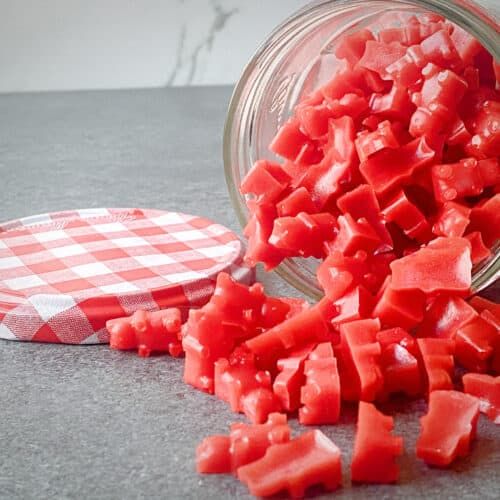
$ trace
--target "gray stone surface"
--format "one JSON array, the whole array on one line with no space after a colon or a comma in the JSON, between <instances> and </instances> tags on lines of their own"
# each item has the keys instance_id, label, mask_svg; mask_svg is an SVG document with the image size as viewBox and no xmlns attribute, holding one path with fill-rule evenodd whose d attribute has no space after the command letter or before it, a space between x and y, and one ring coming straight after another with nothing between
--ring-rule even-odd
<instances>
[{"instance_id":1,"label":"gray stone surface","mask_svg":"<svg viewBox=\"0 0 500 500\"><path fill-rule=\"evenodd\" d=\"M61 346L0 341L0 498L5 499L86 498L214 498L247 498L246 489L230 476L198 476L194 469L194 451L197 443L208 434L226 432L229 424L242 418L231 413L226 404L182 384L182 360L160 357L140 359L133 354L111 351L105 346ZM54 210L104 206L137 206L186 211L205 215L238 230L227 195L221 163L221 137L226 104L230 94L229 88L193 88L183 89L0 96L0 158L1 216L2 220ZM428 468L415 458L413 449L425 403L418 401L411 404L395 403L385 409L395 416L397 430L406 438L400 486L349 486L348 469L354 430L354 408L346 408L340 423L323 429L343 450L344 488L335 495L344 498L419 498L496 499L500 497L500 428L481 417L472 456L458 462L448 471ZM290 294L291 290L275 276L261 276L271 292Z\"/></svg>"}]
</instances>

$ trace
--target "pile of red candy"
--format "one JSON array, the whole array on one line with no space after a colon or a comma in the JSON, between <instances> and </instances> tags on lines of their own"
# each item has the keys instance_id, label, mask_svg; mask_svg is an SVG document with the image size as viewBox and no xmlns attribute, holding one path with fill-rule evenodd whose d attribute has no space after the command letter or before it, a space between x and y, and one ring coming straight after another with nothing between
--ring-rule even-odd
<instances>
[{"instance_id":1,"label":"pile of red candy","mask_svg":"<svg viewBox=\"0 0 500 500\"><path fill-rule=\"evenodd\" d=\"M206 437L196 452L199 472L234 473L256 495L271 495L286 489L291 496L301 496L309 486L319 484L331 491L341 484L340 450L318 429L291 439L286 414L296 414L303 425L336 424L344 401L360 403L350 478L356 482L390 483L398 480L397 458L403 451L403 438L392 435L393 419L379 412L373 404L400 394L428 398L428 412L422 419L416 454L428 464L443 467L468 453L480 411L500 424L500 306L479 297L465 300L470 294L472 266L489 257L500 236L500 94L499 90L500 68L486 50L465 31L435 15L409 19L403 28L392 28L373 33L366 29L342 38L335 53L344 63L330 81L298 104L293 115L280 129L269 147L283 162L257 161L240 185L251 214L245 233L248 239L247 263L263 263L269 271L290 256L322 259L316 274L325 297L313 306L302 300L267 296L259 283L249 287L236 283L226 274L219 275L213 297L202 309L192 310L182 328L178 310L143 313L110 322L111 346L118 349L138 348L142 356L154 351L185 354L184 381L196 388L216 395L253 423L232 425L229 435ZM456 373L468 372L457 381Z\"/></svg>"}]
</instances>

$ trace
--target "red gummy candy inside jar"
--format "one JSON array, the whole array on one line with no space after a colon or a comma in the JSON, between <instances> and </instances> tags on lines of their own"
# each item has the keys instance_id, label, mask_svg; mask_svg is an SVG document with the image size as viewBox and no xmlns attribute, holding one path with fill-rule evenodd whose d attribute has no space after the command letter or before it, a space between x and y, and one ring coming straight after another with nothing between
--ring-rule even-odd
<instances>
[{"instance_id":1,"label":"red gummy candy inside jar","mask_svg":"<svg viewBox=\"0 0 500 500\"><path fill-rule=\"evenodd\" d=\"M263 115L261 121L250 121L252 140L240 146L240 155L229 159L238 164L245 144L255 164L247 173L241 166L228 167L241 170L232 179L247 207L245 234L249 242L246 259L249 264L262 263L268 271L276 268L291 284L317 298L322 292L332 298L341 299L349 281L366 288L377 303L385 278L392 275L391 287L396 292L410 289L423 291L425 302L442 293L465 296L479 286L478 270L488 267L498 274L498 241L500 237L500 99L498 63L479 40L457 25L436 14L388 13L365 23L363 28L351 28L342 35L324 30L323 46L311 48L309 65L305 62L306 46L293 45L298 54L276 55L283 65L282 72L299 71L277 86L270 102L264 99L247 102L262 104L254 113ZM361 277L338 259L354 259L361 251L367 254L363 267L376 257L390 263L390 269L368 269ZM437 263L449 261L449 268L438 270ZM232 132L228 139L245 139ZM274 89L275 82L269 79L268 85Z\"/></svg>"}]
</instances>

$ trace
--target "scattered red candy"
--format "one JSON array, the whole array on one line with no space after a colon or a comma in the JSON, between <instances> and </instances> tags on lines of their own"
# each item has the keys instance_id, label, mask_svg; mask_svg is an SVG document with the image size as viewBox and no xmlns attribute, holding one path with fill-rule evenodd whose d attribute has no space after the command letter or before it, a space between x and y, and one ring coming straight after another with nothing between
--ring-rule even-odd
<instances>
[{"instance_id":1,"label":"scattered red candy","mask_svg":"<svg viewBox=\"0 0 500 500\"><path fill-rule=\"evenodd\" d=\"M289 412L297 410L300 405L300 391L305 382L304 367L304 362L311 352L313 345L308 345L291 353L285 358L277 360L277 367L280 372L276 377L273 384L273 391L280 403L283 409Z\"/></svg>"},{"instance_id":2,"label":"scattered red candy","mask_svg":"<svg viewBox=\"0 0 500 500\"><path fill-rule=\"evenodd\" d=\"M351 65L357 63L362 56L365 50L367 41L374 40L373 34L368 29L364 29L349 35L347 35L341 39L334 54L340 59L346 59Z\"/></svg>"},{"instance_id":3,"label":"scattered red candy","mask_svg":"<svg viewBox=\"0 0 500 500\"><path fill-rule=\"evenodd\" d=\"M330 343L323 343L318 345L305 362L304 372L306 379L301 391L301 396L300 400L303 405L299 411L299 422L305 425L311 425L332 424L338 421L340 414L341 395L340 390L340 384L336 361L332 347Z\"/></svg>"},{"instance_id":4,"label":"scattered red candy","mask_svg":"<svg viewBox=\"0 0 500 500\"><path fill-rule=\"evenodd\" d=\"M439 467L447 467L458 457L466 456L470 450L470 443L475 437L477 421L479 413L479 402L477 398L467 394L451 390L447 391L439 390L431 393L429 399L429 406L428 413L421 418L421 432L417 442L417 456L422 459L428 464Z\"/></svg>"},{"instance_id":5,"label":"scattered red candy","mask_svg":"<svg viewBox=\"0 0 500 500\"><path fill-rule=\"evenodd\" d=\"M472 266L485 261L500 238L500 128L500 93L497 86L498 65L475 38L437 15L416 16L395 19L402 27L383 27L376 34L365 28L342 37L332 50L343 62L328 82L301 101L270 145L271 151L284 159L281 165L257 162L242 183L252 215L245 232L249 238L248 263L263 262L268 270L290 257L318 257L317 280L325 296L318 305L302 310L292 317L248 336L244 345L254 355L255 366L274 377L273 391L287 411L299 410L299 419L303 424L335 422L339 415L338 391L343 400L361 401L352 477L353 481L394 482L398 474L393 458L401 452L401 440L391 437L392 421L365 401L385 400L398 393L413 397L428 393L429 407L417 453L431 464L444 466L467 451L477 416L477 404L472 397L453 391L455 365L467 370L500 373L500 313L497 306L481 299L463 300L470 294ZM270 489L254 489L273 475L265 467L253 469L253 493L271 494L287 487L286 481ZM456 413L458 423L442 418Z\"/></svg>"},{"instance_id":6,"label":"scattered red candy","mask_svg":"<svg viewBox=\"0 0 500 500\"><path fill-rule=\"evenodd\" d=\"M387 68L392 63L404 55L406 49L397 41L394 42L384 43L372 40L368 40L366 43L364 52L362 57L358 63L358 65L376 72L382 77L386 76Z\"/></svg>"},{"instance_id":7,"label":"scattered red candy","mask_svg":"<svg viewBox=\"0 0 500 500\"><path fill-rule=\"evenodd\" d=\"M351 481L371 483L392 483L397 481L399 477L399 467L396 463L396 457L403 453L403 438L391 435L394 425L393 418L380 413L373 404L360 401L359 406L357 428L351 465Z\"/></svg>"},{"instance_id":8,"label":"scattered red candy","mask_svg":"<svg viewBox=\"0 0 500 500\"><path fill-rule=\"evenodd\" d=\"M418 360L418 349L416 341L411 335L401 328L394 328L392 329L380 331L377 335L377 340L381 347L381 355L380 362L384 383L384 388L381 396L385 399L392 394L403 393L411 397L419 395L422 391L422 386L421 375Z\"/></svg>"},{"instance_id":9,"label":"scattered red candy","mask_svg":"<svg viewBox=\"0 0 500 500\"><path fill-rule=\"evenodd\" d=\"M485 345L484 340L487 340L487 342L492 349L491 357L489 358L488 367L490 371L494 374L500 375L500 306L494 303L480 297L474 297L470 302L480 314L481 319L485 321L488 325L487 330L488 331L486 339L483 339L483 345ZM491 332L495 330L495 335ZM488 345L486 350L488 351Z\"/></svg>"},{"instance_id":10,"label":"scattered red candy","mask_svg":"<svg viewBox=\"0 0 500 500\"><path fill-rule=\"evenodd\" d=\"M463 376L464 392L476 396L479 400L479 410L483 413L496 424L500 424L500 376L494 377L486 374L468 373Z\"/></svg>"},{"instance_id":11,"label":"scattered red candy","mask_svg":"<svg viewBox=\"0 0 500 500\"><path fill-rule=\"evenodd\" d=\"M435 165L432 168L432 177L435 195L437 200L443 203L470 196L475 196L480 195L487 184L481 175L477 160L473 158L461 159L458 163L453 164Z\"/></svg>"},{"instance_id":12,"label":"scattered red candy","mask_svg":"<svg viewBox=\"0 0 500 500\"><path fill-rule=\"evenodd\" d=\"M232 424L229 436L223 435L216 435L205 438L196 449L196 463L197 471L201 473L236 473L240 467L257 460L263 457L268 447L272 445L287 442L290 436L290 430L287 423L286 415L271 412L266 423L260 424L250 424L238 423Z\"/></svg>"},{"instance_id":13,"label":"scattered red candy","mask_svg":"<svg viewBox=\"0 0 500 500\"><path fill-rule=\"evenodd\" d=\"M257 283L250 287L236 283L228 274L219 273L214 293L208 303L199 310L191 310L187 322L183 325L182 345L186 355L184 370L184 382L209 393L214 393L215 363L222 358L228 360L236 346L287 319L295 314L295 308L301 310L304 305L301 301L285 300L265 296L262 285ZM235 411L253 412L259 401L268 405L267 411L274 411L274 400L266 387L252 392L245 400L244 408Z\"/></svg>"},{"instance_id":14,"label":"scattered red candy","mask_svg":"<svg viewBox=\"0 0 500 500\"><path fill-rule=\"evenodd\" d=\"M294 217L301 213L306 213L313 214L317 212L316 207L309 192L304 187L300 187L291 193L277 204L277 212L279 217Z\"/></svg>"},{"instance_id":15,"label":"scattered red candy","mask_svg":"<svg viewBox=\"0 0 500 500\"><path fill-rule=\"evenodd\" d=\"M412 103L409 95L407 87L400 84L396 81L389 92L383 93L372 93L370 100L370 110L377 118L393 120L397 122L401 122L407 125L415 107Z\"/></svg>"},{"instance_id":16,"label":"scattered red candy","mask_svg":"<svg viewBox=\"0 0 500 500\"><path fill-rule=\"evenodd\" d=\"M397 41L406 46L411 46L419 44L422 40L442 27L442 21L429 21L425 24L421 23L414 15L406 21L405 27L395 28L388 28L380 30L378 34L378 39L384 43L388 43L393 41Z\"/></svg>"},{"instance_id":17,"label":"scattered red candy","mask_svg":"<svg viewBox=\"0 0 500 500\"><path fill-rule=\"evenodd\" d=\"M251 493L256 496L269 496L286 490L291 497L296 498L303 497L307 488L314 485L322 485L326 491L333 491L342 484L340 451L320 430L312 430L286 443L270 446L262 458L238 469L238 478L247 485Z\"/></svg>"},{"instance_id":18,"label":"scattered red candy","mask_svg":"<svg viewBox=\"0 0 500 500\"><path fill-rule=\"evenodd\" d=\"M465 147L466 152L472 156L479 159L485 159L500 156L500 136L499 132L500 114L500 102L492 100L486 100L482 108L475 116L471 124L471 128L474 134L468 143Z\"/></svg>"},{"instance_id":19,"label":"scattered red candy","mask_svg":"<svg viewBox=\"0 0 500 500\"><path fill-rule=\"evenodd\" d=\"M270 271L287 258L321 259L315 275L325 297L312 307L302 300L266 296L262 285L244 286L221 273L211 300L199 310L191 310L180 335L179 311L139 312L108 323L113 349L138 349L141 356L160 351L178 355L185 350L184 381L229 403L233 411L244 413L256 425L234 424L229 435L208 437L196 451L199 472L235 472L256 496L283 492L300 497L308 487L319 483L331 491L341 484L340 450L317 430L290 440L286 417L276 411L296 412L302 425L331 424L339 421L342 400L360 402L357 432L351 469L353 481L387 483L397 481L399 473L395 460L402 451L402 439L392 435L393 421L368 402L389 400L393 395L428 396L429 412L421 419L422 431L417 444L417 455L429 464L444 467L468 453L480 409L498 424L500 418L499 379L488 374L500 374L500 306L479 297L465 300L471 293L472 267L489 259L500 239L500 112L499 65L472 35L435 14L402 17L390 13L390 25L374 32L366 28L343 35L331 49L341 62L329 81L300 101L269 144L270 152L282 159L258 159L241 182L240 191L246 197L249 217L244 233L248 240L245 261L251 266L260 262ZM454 391L455 366L470 372L463 377L465 394Z\"/></svg>"},{"instance_id":20,"label":"scattered red candy","mask_svg":"<svg viewBox=\"0 0 500 500\"><path fill-rule=\"evenodd\" d=\"M340 211L344 214L348 214L357 220L362 219L366 220L377 234L380 240L384 245L381 250L387 251L392 249L393 242L390 234L386 227L386 223L380 210L380 206L373 189L368 184L361 184L361 185L346 193L337 199L337 205Z\"/></svg>"},{"instance_id":21,"label":"scattered red candy","mask_svg":"<svg viewBox=\"0 0 500 500\"><path fill-rule=\"evenodd\" d=\"M271 151L279 155L292 161L294 161L300 153L302 148L308 141L308 137L301 132L298 120L291 119L282 127L270 146Z\"/></svg>"},{"instance_id":22,"label":"scattered red candy","mask_svg":"<svg viewBox=\"0 0 500 500\"><path fill-rule=\"evenodd\" d=\"M215 395L221 399L228 402L234 412L243 412L254 423L263 423L269 414L280 410L280 405L271 388L272 383L270 373L266 371L261 371L256 368L253 355L243 349L236 349L228 359L220 358L214 363L214 387Z\"/></svg>"},{"instance_id":23,"label":"scattered red candy","mask_svg":"<svg viewBox=\"0 0 500 500\"><path fill-rule=\"evenodd\" d=\"M223 329L227 330L234 339L241 340L254 335L256 330L265 319L266 313L271 312L264 307L268 298L264 293L263 285L257 283L249 287L242 284L238 283L226 273L222 273L218 275L215 289L209 303L203 310L209 311L212 310L217 312L220 316ZM277 322L283 321L284 317L280 317Z\"/></svg>"},{"instance_id":24,"label":"scattered red candy","mask_svg":"<svg viewBox=\"0 0 500 500\"><path fill-rule=\"evenodd\" d=\"M454 360L453 356L455 348L454 340L442 338L418 338L417 342L422 360L427 387L429 394L437 390L453 389L453 380Z\"/></svg>"},{"instance_id":25,"label":"scattered red candy","mask_svg":"<svg viewBox=\"0 0 500 500\"><path fill-rule=\"evenodd\" d=\"M132 316L110 320L105 324L110 336L110 348L120 350L128 350L137 349L139 356L148 357L152 353L168 353L173 356L180 356L183 351L180 340L181 320L181 311L175 307L163 310L150 312L138 310Z\"/></svg>"},{"instance_id":26,"label":"scattered red candy","mask_svg":"<svg viewBox=\"0 0 500 500\"><path fill-rule=\"evenodd\" d=\"M424 78L424 82L420 91L412 94L412 102L418 107L410 119L409 131L412 136L417 137L425 135L428 137L435 137L439 134L443 133L447 126L446 118L455 114L457 104L463 97L468 87L467 82L452 71L448 70L441 71L441 68L433 64L429 64L421 71Z\"/></svg>"},{"instance_id":27,"label":"scattered red candy","mask_svg":"<svg viewBox=\"0 0 500 500\"><path fill-rule=\"evenodd\" d=\"M342 324L340 328L341 338L340 350L341 354L339 371L341 384L342 398L349 401L374 401L383 387L383 378L379 362L381 353L380 344L375 340L380 329L380 322L376 320L366 319Z\"/></svg>"},{"instance_id":28,"label":"scattered red candy","mask_svg":"<svg viewBox=\"0 0 500 500\"><path fill-rule=\"evenodd\" d=\"M231 441L230 436L224 435L213 435L204 439L198 446L196 450L196 468L198 473L211 474L227 473L232 471L231 454Z\"/></svg>"},{"instance_id":29,"label":"scattered red candy","mask_svg":"<svg viewBox=\"0 0 500 500\"><path fill-rule=\"evenodd\" d=\"M246 342L246 346L259 358L277 361L286 350L300 347L312 342L320 342L328 338L329 334L329 328L318 306L305 309L305 310L290 318L278 325L254 337Z\"/></svg>"},{"instance_id":30,"label":"scattered red candy","mask_svg":"<svg viewBox=\"0 0 500 500\"><path fill-rule=\"evenodd\" d=\"M268 242L273 228L273 221L277 214L276 209L272 204L264 204L262 203L252 206L252 214L244 230L244 234L247 238L247 248L245 256L245 261L248 265L253 266L260 262L264 263L266 269L271 270L281 263L286 256Z\"/></svg>"},{"instance_id":31,"label":"scattered red candy","mask_svg":"<svg viewBox=\"0 0 500 500\"><path fill-rule=\"evenodd\" d=\"M229 356L234 346L234 341L226 335L221 326L220 316L214 311L207 311L201 310L190 310L188 321L184 326L184 333L182 343L185 352L184 381L189 384L199 389L210 393L214 393L214 365L219 358Z\"/></svg>"}]
</instances>

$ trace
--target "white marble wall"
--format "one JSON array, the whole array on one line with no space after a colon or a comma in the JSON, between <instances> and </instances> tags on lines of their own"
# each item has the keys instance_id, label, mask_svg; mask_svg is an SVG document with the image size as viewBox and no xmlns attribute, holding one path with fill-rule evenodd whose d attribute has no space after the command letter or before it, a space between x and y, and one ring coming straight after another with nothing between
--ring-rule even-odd
<instances>
[{"instance_id":1,"label":"white marble wall","mask_svg":"<svg viewBox=\"0 0 500 500\"><path fill-rule=\"evenodd\" d=\"M306 4L309 0L0 0L0 92L144 87L234 83L257 46L276 25L294 11ZM499 15L500 0L474 0Z\"/></svg>"},{"instance_id":2,"label":"white marble wall","mask_svg":"<svg viewBox=\"0 0 500 500\"><path fill-rule=\"evenodd\" d=\"M234 83L257 46L280 21L305 4L308 0L0 0L0 92L110 88L150 87L169 85L186 85Z\"/></svg>"}]
</instances>

